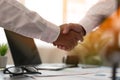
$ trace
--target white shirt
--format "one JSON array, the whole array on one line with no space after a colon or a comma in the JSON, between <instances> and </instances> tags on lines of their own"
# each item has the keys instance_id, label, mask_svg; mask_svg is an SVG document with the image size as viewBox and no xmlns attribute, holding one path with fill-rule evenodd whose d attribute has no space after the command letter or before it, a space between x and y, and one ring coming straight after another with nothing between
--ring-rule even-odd
<instances>
[{"instance_id":1,"label":"white shirt","mask_svg":"<svg viewBox=\"0 0 120 80\"><path fill-rule=\"evenodd\" d=\"M99 2L89 9L89 10L86 15L79 23L80 24L84 27L87 33L88 33L93 30L93 29L99 25L100 25L100 24L104 18L105 18L112 14L117 8L117 0L100 0Z\"/></svg>"},{"instance_id":2,"label":"white shirt","mask_svg":"<svg viewBox=\"0 0 120 80\"><path fill-rule=\"evenodd\" d=\"M42 18L41 16L36 13L31 11L26 8L21 4L15 0L0 0L0 26L8 30L10 30L18 33L29 37L34 38L40 39L47 42L52 42L56 40L60 32L60 28L54 24L51 23Z\"/></svg>"}]
</instances>

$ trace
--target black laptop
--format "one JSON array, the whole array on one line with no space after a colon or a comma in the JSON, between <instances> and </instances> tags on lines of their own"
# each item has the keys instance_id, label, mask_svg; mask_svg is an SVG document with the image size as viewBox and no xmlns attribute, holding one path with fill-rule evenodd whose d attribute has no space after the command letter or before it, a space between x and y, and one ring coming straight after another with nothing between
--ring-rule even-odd
<instances>
[{"instance_id":1,"label":"black laptop","mask_svg":"<svg viewBox=\"0 0 120 80\"><path fill-rule=\"evenodd\" d=\"M6 35L6 36L9 46L13 60L15 66L35 66L36 68L42 70L40 69L49 70L60 70L66 68L66 65L62 64L42 64L42 63L39 53L35 44L34 39L27 37L21 35L14 32L8 30L4 30Z\"/></svg>"},{"instance_id":2,"label":"black laptop","mask_svg":"<svg viewBox=\"0 0 120 80\"><path fill-rule=\"evenodd\" d=\"M13 31L4 30L6 35L6 36L9 46L13 60L15 66L28 65L28 66L31 65L36 65L41 64L41 60L37 49L35 45L34 40L31 38L26 37L16 33L12 32Z\"/></svg>"}]
</instances>

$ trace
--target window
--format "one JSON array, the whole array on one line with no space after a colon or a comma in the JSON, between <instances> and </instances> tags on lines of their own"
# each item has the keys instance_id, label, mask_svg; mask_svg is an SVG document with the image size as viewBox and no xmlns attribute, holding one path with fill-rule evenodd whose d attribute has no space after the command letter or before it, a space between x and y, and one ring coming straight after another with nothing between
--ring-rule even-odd
<instances>
[{"instance_id":1,"label":"window","mask_svg":"<svg viewBox=\"0 0 120 80\"><path fill-rule=\"evenodd\" d=\"M99 0L66 0L66 3L64 0L64 5L65 3L64 8L67 8L63 10L65 10L64 13L65 17L64 15L64 22L78 22L83 18L85 14L91 6L97 2Z\"/></svg>"}]
</instances>

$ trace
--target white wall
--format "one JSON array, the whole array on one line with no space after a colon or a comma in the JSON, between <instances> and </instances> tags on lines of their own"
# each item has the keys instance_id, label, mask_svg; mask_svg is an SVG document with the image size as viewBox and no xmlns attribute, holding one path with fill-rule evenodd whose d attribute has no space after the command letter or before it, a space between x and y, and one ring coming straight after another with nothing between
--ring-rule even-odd
<instances>
[{"instance_id":1,"label":"white wall","mask_svg":"<svg viewBox=\"0 0 120 80\"><path fill-rule=\"evenodd\" d=\"M42 63L62 63L62 59L64 55L66 55L67 52L64 51L56 48L50 48L42 47L38 46L40 47L37 46L39 52L40 58L41 56ZM8 62L6 63L10 64L13 64L13 60L9 49L8 51L8 55L7 53L8 58Z\"/></svg>"},{"instance_id":2,"label":"white wall","mask_svg":"<svg viewBox=\"0 0 120 80\"><path fill-rule=\"evenodd\" d=\"M63 17L62 13L63 15L63 3L62 5L63 1L64 0L25 0L25 6L31 10L35 11L41 16L45 19L49 21L54 23L55 24L60 25L58 24L62 24Z\"/></svg>"}]
</instances>

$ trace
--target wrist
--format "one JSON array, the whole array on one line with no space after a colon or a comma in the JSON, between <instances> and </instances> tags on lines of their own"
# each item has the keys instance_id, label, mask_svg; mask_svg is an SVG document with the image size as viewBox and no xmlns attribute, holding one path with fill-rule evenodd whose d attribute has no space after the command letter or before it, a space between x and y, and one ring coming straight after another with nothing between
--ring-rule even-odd
<instances>
[{"instance_id":1,"label":"wrist","mask_svg":"<svg viewBox=\"0 0 120 80\"><path fill-rule=\"evenodd\" d=\"M80 25L82 30L83 36L87 35L86 34L86 31L82 25Z\"/></svg>"}]
</instances>

